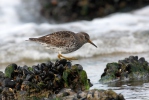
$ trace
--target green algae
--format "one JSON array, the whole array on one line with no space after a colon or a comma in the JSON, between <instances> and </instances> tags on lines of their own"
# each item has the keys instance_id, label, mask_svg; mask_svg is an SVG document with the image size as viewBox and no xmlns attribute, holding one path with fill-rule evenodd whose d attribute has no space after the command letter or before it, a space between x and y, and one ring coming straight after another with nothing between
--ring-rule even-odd
<instances>
[{"instance_id":1,"label":"green algae","mask_svg":"<svg viewBox=\"0 0 149 100\"><path fill-rule=\"evenodd\" d=\"M83 70L79 72L79 74L80 80L83 86L85 86L85 90L89 90L90 86L89 87L89 82L88 81L86 72Z\"/></svg>"},{"instance_id":2,"label":"green algae","mask_svg":"<svg viewBox=\"0 0 149 100\"><path fill-rule=\"evenodd\" d=\"M118 79L118 80L122 80L126 78L130 80L132 79L136 79L136 80L140 79L144 79L148 77L149 77L149 68L148 63L142 56L139 60L137 56L131 56L128 58L123 59L125 60L120 60L117 62L109 63L107 64L103 74L102 75L100 80L99 81L103 83L113 82L114 81Z\"/></svg>"},{"instance_id":3,"label":"green algae","mask_svg":"<svg viewBox=\"0 0 149 100\"><path fill-rule=\"evenodd\" d=\"M64 86L67 87L68 87L68 78L69 72L70 71L66 70L63 72L63 76L62 77L64 81Z\"/></svg>"},{"instance_id":4,"label":"green algae","mask_svg":"<svg viewBox=\"0 0 149 100\"><path fill-rule=\"evenodd\" d=\"M82 66L80 64L76 64L72 66L71 67L71 63L69 66L65 65L63 65L62 69L61 67L62 71L55 68L59 65L52 63L48 67L50 71L46 70L47 71L42 71L42 69L38 69L38 65L36 66L37 68L36 70L32 69L36 67L29 67L25 65L26 66L20 67L19 65L19 68L16 64L12 64L6 67L5 72L5 77L12 78L10 79L15 80L17 79L19 81L15 81L18 86L17 90L14 94L17 98L19 100L40 100L43 98L48 98L53 95L56 94L61 91L61 89L65 88L69 88L76 92L80 91L89 90L90 86L90 82L88 78L87 79L87 75L86 71L84 71ZM56 98L55 100L60 100L60 98ZM14 90L15 90L16 87L15 87L11 89ZM46 68L48 64L47 65L45 64ZM68 95L63 95L66 96ZM56 67L53 67L54 66Z\"/></svg>"},{"instance_id":5,"label":"green algae","mask_svg":"<svg viewBox=\"0 0 149 100\"><path fill-rule=\"evenodd\" d=\"M8 65L5 69L5 77L11 78L13 73L14 73L15 68L16 70L17 65L15 64L12 64Z\"/></svg>"}]
</instances>

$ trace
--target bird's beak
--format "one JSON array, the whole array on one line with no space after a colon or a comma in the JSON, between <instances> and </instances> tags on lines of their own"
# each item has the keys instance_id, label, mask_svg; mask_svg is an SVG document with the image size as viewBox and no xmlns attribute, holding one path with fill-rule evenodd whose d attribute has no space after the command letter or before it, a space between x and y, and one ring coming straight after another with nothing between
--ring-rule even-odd
<instances>
[{"instance_id":1,"label":"bird's beak","mask_svg":"<svg viewBox=\"0 0 149 100\"><path fill-rule=\"evenodd\" d=\"M95 46L97 49L97 46L90 40L88 40L88 42Z\"/></svg>"}]
</instances>

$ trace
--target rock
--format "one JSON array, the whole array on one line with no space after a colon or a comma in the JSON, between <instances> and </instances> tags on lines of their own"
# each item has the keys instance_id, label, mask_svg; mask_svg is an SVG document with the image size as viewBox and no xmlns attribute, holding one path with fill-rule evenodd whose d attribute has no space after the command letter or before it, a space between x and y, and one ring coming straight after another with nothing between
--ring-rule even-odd
<instances>
[{"instance_id":1,"label":"rock","mask_svg":"<svg viewBox=\"0 0 149 100\"><path fill-rule=\"evenodd\" d=\"M11 78L7 78L3 80L2 86L5 87L14 88L16 84L15 81L11 80L9 79Z\"/></svg>"},{"instance_id":2,"label":"rock","mask_svg":"<svg viewBox=\"0 0 149 100\"><path fill-rule=\"evenodd\" d=\"M72 69L76 69L80 71L84 70L83 69L83 68L80 64L76 64L72 66Z\"/></svg>"},{"instance_id":3,"label":"rock","mask_svg":"<svg viewBox=\"0 0 149 100\"><path fill-rule=\"evenodd\" d=\"M130 80L133 79L142 79L140 78L144 79L148 77L149 77L149 69L148 62L144 60L146 59L143 57L141 57L138 61L138 56L131 56L127 58L126 58L123 60L119 60L117 64L117 62L109 63L107 64L103 74L101 76L100 82L105 83L112 82L118 80L122 80L126 78Z\"/></svg>"},{"instance_id":4,"label":"rock","mask_svg":"<svg viewBox=\"0 0 149 100\"><path fill-rule=\"evenodd\" d=\"M58 60L54 63L53 63L49 61L47 63L43 63L29 67L25 65L22 67L15 65L17 64L12 64L6 67L5 72L7 73L4 73L0 72L0 90L1 96L0 94L0 99L5 100L16 100L14 99L21 100L102 100L124 100L124 99L123 95L116 94L114 91L110 90L89 90L89 88L94 84L91 84L90 80L87 76L86 71L84 71L82 66L79 64L72 65L71 62L68 61L64 59L60 60ZM113 65L112 63L107 65L108 66L105 72L112 70L112 71L121 73L121 71L122 67L118 64L114 63ZM133 66L130 64L126 64L128 65L127 69L127 73L130 69L131 72ZM144 66L146 65L145 63Z\"/></svg>"},{"instance_id":5,"label":"rock","mask_svg":"<svg viewBox=\"0 0 149 100\"><path fill-rule=\"evenodd\" d=\"M5 69L5 77L12 78L14 77L14 72L17 68L17 65L15 64L12 64L8 65Z\"/></svg>"},{"instance_id":6,"label":"rock","mask_svg":"<svg viewBox=\"0 0 149 100\"><path fill-rule=\"evenodd\" d=\"M3 90L3 87L1 85L0 88L0 95Z\"/></svg>"},{"instance_id":7,"label":"rock","mask_svg":"<svg viewBox=\"0 0 149 100\"><path fill-rule=\"evenodd\" d=\"M5 68L5 73L0 73L0 81L2 88L2 89L7 87L12 89L12 91L17 91L12 95L18 95L18 98L22 98L26 99L27 95L30 98L42 99L43 97L45 98L49 98L50 95L52 95L60 93L61 90L66 87L71 89L71 93L70 91L66 91L59 95L58 97L62 97L60 96L66 97L75 93L73 92L72 91L72 90L76 92L78 91L87 90L92 86L88 78L87 77L86 72L84 71L82 66L78 64L74 65L73 66L76 66L75 69L72 68L72 63L64 59L60 60L58 60L54 63L53 63L49 61L45 63L43 63L36 65L31 66L33 67L27 67L29 66L25 65L22 67L15 64L11 64ZM2 97L6 98L5 94L7 94L2 90L4 96Z\"/></svg>"},{"instance_id":8,"label":"rock","mask_svg":"<svg viewBox=\"0 0 149 100\"><path fill-rule=\"evenodd\" d=\"M63 96L62 93L63 93L68 89L65 89L65 91L61 92L56 95L60 100L125 100L123 96L124 95L118 94L117 95L114 91L110 90L100 90L96 89L85 91L80 91L76 93L72 94L74 95Z\"/></svg>"},{"instance_id":9,"label":"rock","mask_svg":"<svg viewBox=\"0 0 149 100\"><path fill-rule=\"evenodd\" d=\"M2 100L15 100L15 96L13 90L10 88L5 87L3 90L2 95Z\"/></svg>"},{"instance_id":10,"label":"rock","mask_svg":"<svg viewBox=\"0 0 149 100\"><path fill-rule=\"evenodd\" d=\"M77 97L78 99L82 98L86 98L87 97L87 93L85 92L79 92L77 93Z\"/></svg>"},{"instance_id":11,"label":"rock","mask_svg":"<svg viewBox=\"0 0 149 100\"><path fill-rule=\"evenodd\" d=\"M0 78L3 78L5 76L3 72L1 70L0 72Z\"/></svg>"}]
</instances>

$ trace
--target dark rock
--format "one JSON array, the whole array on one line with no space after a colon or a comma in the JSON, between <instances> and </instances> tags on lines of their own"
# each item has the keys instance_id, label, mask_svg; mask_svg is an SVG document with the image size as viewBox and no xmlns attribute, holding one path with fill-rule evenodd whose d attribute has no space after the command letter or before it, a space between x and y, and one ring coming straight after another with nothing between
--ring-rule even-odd
<instances>
[{"instance_id":1,"label":"dark rock","mask_svg":"<svg viewBox=\"0 0 149 100\"><path fill-rule=\"evenodd\" d=\"M138 56L134 56L134 60L138 61Z\"/></svg>"},{"instance_id":2,"label":"dark rock","mask_svg":"<svg viewBox=\"0 0 149 100\"><path fill-rule=\"evenodd\" d=\"M28 73L25 79L27 81L31 81L34 77L34 75L32 73L31 75L29 74Z\"/></svg>"},{"instance_id":3,"label":"dark rock","mask_svg":"<svg viewBox=\"0 0 149 100\"><path fill-rule=\"evenodd\" d=\"M90 79L88 79L89 86L92 87L93 85L90 81Z\"/></svg>"},{"instance_id":4,"label":"dark rock","mask_svg":"<svg viewBox=\"0 0 149 100\"><path fill-rule=\"evenodd\" d=\"M72 66L76 66L72 68L79 70L77 71L82 71L83 69L83 68L80 64L76 64Z\"/></svg>"},{"instance_id":5,"label":"dark rock","mask_svg":"<svg viewBox=\"0 0 149 100\"><path fill-rule=\"evenodd\" d=\"M31 71L30 71L28 66L24 65L22 68L24 77L25 77L29 74L35 74Z\"/></svg>"},{"instance_id":6,"label":"dark rock","mask_svg":"<svg viewBox=\"0 0 149 100\"><path fill-rule=\"evenodd\" d=\"M2 86L3 82L3 80L6 78L2 77L4 78L0 78L0 86Z\"/></svg>"},{"instance_id":7,"label":"dark rock","mask_svg":"<svg viewBox=\"0 0 149 100\"><path fill-rule=\"evenodd\" d=\"M55 66L56 67L60 65L61 65L65 66L67 62L67 60L66 59L62 59L60 60L56 60L54 67Z\"/></svg>"},{"instance_id":8,"label":"dark rock","mask_svg":"<svg viewBox=\"0 0 149 100\"><path fill-rule=\"evenodd\" d=\"M17 70L18 74L23 74L23 67L18 66Z\"/></svg>"},{"instance_id":9,"label":"dark rock","mask_svg":"<svg viewBox=\"0 0 149 100\"><path fill-rule=\"evenodd\" d=\"M38 75L39 74L43 71L39 70L39 67L34 65L32 67L34 74Z\"/></svg>"},{"instance_id":10,"label":"dark rock","mask_svg":"<svg viewBox=\"0 0 149 100\"><path fill-rule=\"evenodd\" d=\"M117 100L125 100L123 95L121 94L120 93L117 97Z\"/></svg>"},{"instance_id":11,"label":"dark rock","mask_svg":"<svg viewBox=\"0 0 149 100\"><path fill-rule=\"evenodd\" d=\"M142 56L139 60L139 64L140 62L141 64L145 62L145 58L143 57Z\"/></svg>"},{"instance_id":12,"label":"dark rock","mask_svg":"<svg viewBox=\"0 0 149 100\"><path fill-rule=\"evenodd\" d=\"M2 85L3 87L7 87L14 88L16 84L14 80L13 82L10 78L6 78L5 80L4 78Z\"/></svg>"},{"instance_id":13,"label":"dark rock","mask_svg":"<svg viewBox=\"0 0 149 100\"><path fill-rule=\"evenodd\" d=\"M138 56L131 56L127 58L126 58L123 60L119 60L118 63L114 62L113 63L109 63L107 64L103 74L101 76L100 82L106 83L111 82L117 80L122 80L126 78L131 79L129 80L134 79L138 79L143 78L143 80L146 76L146 78L149 77L149 69L148 62L144 60L146 59L143 57L141 57L138 61Z\"/></svg>"},{"instance_id":14,"label":"dark rock","mask_svg":"<svg viewBox=\"0 0 149 100\"><path fill-rule=\"evenodd\" d=\"M44 70L48 70L48 66L47 68L46 63L41 63L39 66L39 70L44 71Z\"/></svg>"},{"instance_id":15,"label":"dark rock","mask_svg":"<svg viewBox=\"0 0 149 100\"><path fill-rule=\"evenodd\" d=\"M3 78L4 76L4 74L1 70L0 72L0 78Z\"/></svg>"},{"instance_id":16,"label":"dark rock","mask_svg":"<svg viewBox=\"0 0 149 100\"><path fill-rule=\"evenodd\" d=\"M12 89L10 88L5 87L3 90L2 95L2 100L15 100L14 94Z\"/></svg>"},{"instance_id":17,"label":"dark rock","mask_svg":"<svg viewBox=\"0 0 149 100\"><path fill-rule=\"evenodd\" d=\"M29 81L23 81L21 86L21 90L26 91L28 91L30 86L31 85Z\"/></svg>"},{"instance_id":18,"label":"dark rock","mask_svg":"<svg viewBox=\"0 0 149 100\"><path fill-rule=\"evenodd\" d=\"M67 62L65 66L67 67L65 68L71 68L72 65L71 62Z\"/></svg>"},{"instance_id":19,"label":"dark rock","mask_svg":"<svg viewBox=\"0 0 149 100\"><path fill-rule=\"evenodd\" d=\"M52 80L53 77L54 79L54 73L51 71L49 71L48 74Z\"/></svg>"},{"instance_id":20,"label":"dark rock","mask_svg":"<svg viewBox=\"0 0 149 100\"><path fill-rule=\"evenodd\" d=\"M11 64L7 66L5 70L5 77L12 78L14 78L14 73L17 68L17 65L15 64Z\"/></svg>"},{"instance_id":21,"label":"dark rock","mask_svg":"<svg viewBox=\"0 0 149 100\"><path fill-rule=\"evenodd\" d=\"M21 84L18 83L15 87L15 88L17 91L21 90Z\"/></svg>"},{"instance_id":22,"label":"dark rock","mask_svg":"<svg viewBox=\"0 0 149 100\"><path fill-rule=\"evenodd\" d=\"M64 66L61 64L57 66L57 70L61 73L62 76L64 70L65 70Z\"/></svg>"},{"instance_id":23,"label":"dark rock","mask_svg":"<svg viewBox=\"0 0 149 100\"><path fill-rule=\"evenodd\" d=\"M47 69L51 69L51 68L54 64L50 61L49 60L46 64L46 66L50 67Z\"/></svg>"},{"instance_id":24,"label":"dark rock","mask_svg":"<svg viewBox=\"0 0 149 100\"><path fill-rule=\"evenodd\" d=\"M3 90L3 87L1 85L0 88L0 95Z\"/></svg>"},{"instance_id":25,"label":"dark rock","mask_svg":"<svg viewBox=\"0 0 149 100\"><path fill-rule=\"evenodd\" d=\"M86 73L83 69L83 68L80 64L76 64L72 66L71 62L63 59L62 60L58 60L54 63L51 62L43 63L29 67L25 65L22 67L17 67L8 66L6 72L10 72L12 73L5 76L9 76L4 78L2 74L0 80L1 86L1 90L2 98L10 100L6 97L10 97L13 100L15 96L18 100L34 99L40 99L38 100L45 99L50 100L55 98L57 97L64 100L68 99L73 100L78 100L78 98L81 100L87 100L91 98L100 98L100 95L99 95L101 91L84 91L89 89L93 85L88 78ZM110 70L121 72L121 64L114 64L110 69L110 65L108 65L108 68L104 71L107 72ZM8 78L10 75L12 77ZM108 94L107 96L106 100L108 98ZM70 89L65 89L65 88L69 88ZM113 96L109 96L110 98ZM5 90L2 89L6 88L5 89Z\"/></svg>"}]
</instances>

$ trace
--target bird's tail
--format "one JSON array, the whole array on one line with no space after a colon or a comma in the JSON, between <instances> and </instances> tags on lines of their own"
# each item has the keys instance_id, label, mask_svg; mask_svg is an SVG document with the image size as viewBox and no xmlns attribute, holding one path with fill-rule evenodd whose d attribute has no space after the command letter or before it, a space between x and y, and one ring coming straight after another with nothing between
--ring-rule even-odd
<instances>
[{"instance_id":1,"label":"bird's tail","mask_svg":"<svg viewBox=\"0 0 149 100\"><path fill-rule=\"evenodd\" d=\"M37 41L37 38L29 38L30 41Z\"/></svg>"}]
</instances>

